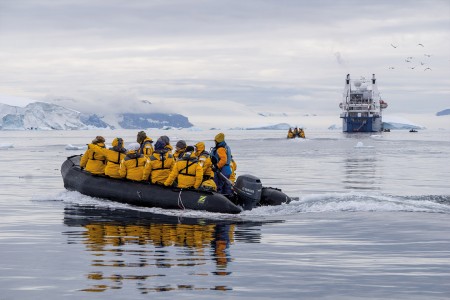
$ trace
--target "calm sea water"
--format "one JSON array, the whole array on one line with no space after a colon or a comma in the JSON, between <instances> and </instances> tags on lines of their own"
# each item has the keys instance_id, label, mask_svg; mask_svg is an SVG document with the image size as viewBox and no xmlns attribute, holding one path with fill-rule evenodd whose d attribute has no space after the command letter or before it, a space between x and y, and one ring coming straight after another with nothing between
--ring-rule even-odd
<instances>
[{"instance_id":1,"label":"calm sea water","mask_svg":"<svg viewBox=\"0 0 450 300\"><path fill-rule=\"evenodd\" d=\"M52 131L0 132L0 272L0 299L147 299L151 298L176 299L350 299L450 299L450 131L422 131L415 133L396 131L376 135L366 134L347 135L337 131L306 131L307 140L285 140L285 131L230 131L225 133L238 165L237 174L251 174L260 177L265 186L278 187L299 200L283 206L259 208L236 216L193 211L164 210L156 208L138 208L93 198L64 190L59 168L67 156L85 152L81 150L66 150L67 145L82 146L100 133L110 142L119 135L127 142L134 142L136 131ZM211 147L215 131L147 131L153 137L168 135L174 143L179 139L186 139L189 145L201 140Z\"/></svg>"}]
</instances>

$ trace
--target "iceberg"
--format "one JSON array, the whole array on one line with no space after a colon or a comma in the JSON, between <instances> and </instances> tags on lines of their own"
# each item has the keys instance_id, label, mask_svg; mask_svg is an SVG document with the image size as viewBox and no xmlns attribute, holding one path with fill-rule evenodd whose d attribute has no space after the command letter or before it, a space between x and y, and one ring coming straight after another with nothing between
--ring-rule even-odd
<instances>
[{"instance_id":1,"label":"iceberg","mask_svg":"<svg viewBox=\"0 0 450 300\"><path fill-rule=\"evenodd\" d=\"M353 147L356 148L373 148L373 146L368 146L364 145L364 143L360 141Z\"/></svg>"},{"instance_id":2,"label":"iceberg","mask_svg":"<svg viewBox=\"0 0 450 300\"><path fill-rule=\"evenodd\" d=\"M57 105L44 102L34 102L22 107L17 107L4 104L0 104L0 129L5 130L64 130L87 129L86 125L80 121L80 113L76 111L62 107Z\"/></svg>"},{"instance_id":3,"label":"iceberg","mask_svg":"<svg viewBox=\"0 0 450 300\"><path fill-rule=\"evenodd\" d=\"M2 150L12 148L14 147L12 143L1 143L0 146L0 150Z\"/></svg>"},{"instance_id":4,"label":"iceberg","mask_svg":"<svg viewBox=\"0 0 450 300\"><path fill-rule=\"evenodd\" d=\"M436 116L443 116L450 115L450 109L445 109L436 113Z\"/></svg>"},{"instance_id":5,"label":"iceberg","mask_svg":"<svg viewBox=\"0 0 450 300\"><path fill-rule=\"evenodd\" d=\"M149 113L125 113L121 115L121 120L119 124L122 128L127 129L157 128L169 127L184 128L188 128L193 126L185 116L178 114Z\"/></svg>"},{"instance_id":6,"label":"iceberg","mask_svg":"<svg viewBox=\"0 0 450 300\"><path fill-rule=\"evenodd\" d=\"M396 116L384 116L383 128L386 129L402 130L419 129L426 129L425 127L414 123L404 118Z\"/></svg>"},{"instance_id":7,"label":"iceberg","mask_svg":"<svg viewBox=\"0 0 450 300\"><path fill-rule=\"evenodd\" d=\"M279 123L279 124L263 126L261 127L257 127L245 128L248 130L288 130L293 127L289 124L285 123Z\"/></svg>"},{"instance_id":8,"label":"iceberg","mask_svg":"<svg viewBox=\"0 0 450 300\"><path fill-rule=\"evenodd\" d=\"M65 149L68 150L83 150L87 149L87 146L77 146L69 144L65 146Z\"/></svg>"},{"instance_id":9,"label":"iceberg","mask_svg":"<svg viewBox=\"0 0 450 300\"><path fill-rule=\"evenodd\" d=\"M342 130L342 126L339 126L335 124L331 125L328 127L328 130Z\"/></svg>"}]
</instances>

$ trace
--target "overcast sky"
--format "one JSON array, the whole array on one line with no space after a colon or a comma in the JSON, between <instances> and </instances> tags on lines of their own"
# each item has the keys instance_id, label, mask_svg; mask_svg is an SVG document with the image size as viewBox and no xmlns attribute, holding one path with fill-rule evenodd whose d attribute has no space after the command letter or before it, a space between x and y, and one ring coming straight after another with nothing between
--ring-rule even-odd
<instances>
[{"instance_id":1,"label":"overcast sky","mask_svg":"<svg viewBox=\"0 0 450 300\"><path fill-rule=\"evenodd\" d=\"M235 105L240 109L247 107L256 111L290 112L338 115L346 73L350 73L353 78L377 76L380 92L389 105L387 113L433 113L450 107L450 0L403 1L381 0L374 1L304 0L172 0L103 0L0 0L0 95L47 99L84 112L141 111L152 106L139 101L148 100L156 107L182 113L176 108L192 105L202 113L202 108L219 109Z\"/></svg>"}]
</instances>

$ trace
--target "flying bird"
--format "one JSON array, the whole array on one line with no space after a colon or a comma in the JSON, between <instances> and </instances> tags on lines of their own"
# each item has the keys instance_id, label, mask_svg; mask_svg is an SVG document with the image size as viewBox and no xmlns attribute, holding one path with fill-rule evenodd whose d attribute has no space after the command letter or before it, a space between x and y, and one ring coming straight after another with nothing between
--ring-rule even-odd
<instances>
[{"instance_id":1,"label":"flying bird","mask_svg":"<svg viewBox=\"0 0 450 300\"><path fill-rule=\"evenodd\" d=\"M424 47L424 45L420 43L417 45Z\"/></svg>"},{"instance_id":2,"label":"flying bird","mask_svg":"<svg viewBox=\"0 0 450 300\"><path fill-rule=\"evenodd\" d=\"M428 67L429 68L424 69L424 71L429 70L431 71L432 69Z\"/></svg>"},{"instance_id":3,"label":"flying bird","mask_svg":"<svg viewBox=\"0 0 450 300\"><path fill-rule=\"evenodd\" d=\"M415 69L415 67L410 67L410 69Z\"/></svg>"},{"instance_id":4,"label":"flying bird","mask_svg":"<svg viewBox=\"0 0 450 300\"><path fill-rule=\"evenodd\" d=\"M412 62L410 60L406 59L405 58L405 62Z\"/></svg>"},{"instance_id":5,"label":"flying bird","mask_svg":"<svg viewBox=\"0 0 450 300\"><path fill-rule=\"evenodd\" d=\"M424 56L430 57L432 56L428 54L424 54Z\"/></svg>"},{"instance_id":6,"label":"flying bird","mask_svg":"<svg viewBox=\"0 0 450 300\"><path fill-rule=\"evenodd\" d=\"M390 45L394 48L395 48L399 47L392 44Z\"/></svg>"},{"instance_id":7,"label":"flying bird","mask_svg":"<svg viewBox=\"0 0 450 300\"><path fill-rule=\"evenodd\" d=\"M420 65L424 65L426 63L423 62L419 62L422 64Z\"/></svg>"},{"instance_id":8,"label":"flying bird","mask_svg":"<svg viewBox=\"0 0 450 300\"><path fill-rule=\"evenodd\" d=\"M391 67L393 66L389 67L389 69L395 69L395 67Z\"/></svg>"}]
</instances>

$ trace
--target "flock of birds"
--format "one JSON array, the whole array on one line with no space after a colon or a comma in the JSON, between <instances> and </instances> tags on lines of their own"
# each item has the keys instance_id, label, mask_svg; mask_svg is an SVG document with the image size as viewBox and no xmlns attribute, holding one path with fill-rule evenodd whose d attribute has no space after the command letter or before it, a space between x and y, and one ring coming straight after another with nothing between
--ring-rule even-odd
<instances>
[{"instance_id":1,"label":"flock of birds","mask_svg":"<svg viewBox=\"0 0 450 300\"><path fill-rule=\"evenodd\" d=\"M414 57L410 56L408 57L406 57L405 62L411 64L415 63L416 61L420 61L420 66L423 66L427 64L420 59L415 59ZM427 67L423 69L425 70L423 71L431 71L433 70L429 67ZM409 66L408 68L412 69L413 71L418 65L416 66ZM390 45L394 48L398 48L398 44L397 46L391 43ZM425 55L423 56L428 58L432 56L429 54L423 54ZM421 43L420 43L416 45L425 48L425 46ZM391 66L390 65L389 69L395 69L395 67Z\"/></svg>"}]
</instances>

